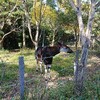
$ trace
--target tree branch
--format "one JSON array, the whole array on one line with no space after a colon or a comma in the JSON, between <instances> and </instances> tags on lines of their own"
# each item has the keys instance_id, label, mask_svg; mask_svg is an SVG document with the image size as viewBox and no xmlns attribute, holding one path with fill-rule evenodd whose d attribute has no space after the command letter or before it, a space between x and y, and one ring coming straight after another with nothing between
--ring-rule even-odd
<instances>
[{"instance_id":1,"label":"tree branch","mask_svg":"<svg viewBox=\"0 0 100 100\"><path fill-rule=\"evenodd\" d=\"M77 7L75 5L73 0L69 0L70 3L72 7L76 12L77 13L77 17L79 25L80 33L80 37L82 45L83 45L85 41L85 37L84 39L85 36L84 31L84 26L82 17L81 4L81 0L76 0L77 5L76 3Z\"/></svg>"},{"instance_id":2,"label":"tree branch","mask_svg":"<svg viewBox=\"0 0 100 100\"><path fill-rule=\"evenodd\" d=\"M17 0L15 6L8 12L8 16L15 10L17 6L17 1L19 0Z\"/></svg>"},{"instance_id":3,"label":"tree branch","mask_svg":"<svg viewBox=\"0 0 100 100\"><path fill-rule=\"evenodd\" d=\"M17 28L15 28L9 32L4 35L0 41L0 44L3 42L4 38L13 32L20 28L21 26Z\"/></svg>"},{"instance_id":4,"label":"tree branch","mask_svg":"<svg viewBox=\"0 0 100 100\"><path fill-rule=\"evenodd\" d=\"M95 0L91 0L91 4L90 8L88 21L87 26L86 33L86 37L90 40L91 37L92 25L94 19L95 11L95 7L96 3ZM90 43L89 42L89 44L90 44Z\"/></svg>"},{"instance_id":5,"label":"tree branch","mask_svg":"<svg viewBox=\"0 0 100 100\"><path fill-rule=\"evenodd\" d=\"M36 4L37 0L35 0L34 3L33 7L34 11L34 15L36 22L37 20L36 14L36 10L35 7L36 9Z\"/></svg>"},{"instance_id":6,"label":"tree branch","mask_svg":"<svg viewBox=\"0 0 100 100\"><path fill-rule=\"evenodd\" d=\"M33 40L31 29L31 26L29 14L27 10L26 1L27 0L22 0L23 5L26 18L28 25L29 34L32 42L33 44L37 43Z\"/></svg>"},{"instance_id":7,"label":"tree branch","mask_svg":"<svg viewBox=\"0 0 100 100\"><path fill-rule=\"evenodd\" d=\"M73 0L69 0L70 3L75 12L78 12L78 10L76 6L75 5Z\"/></svg>"},{"instance_id":8,"label":"tree branch","mask_svg":"<svg viewBox=\"0 0 100 100\"><path fill-rule=\"evenodd\" d=\"M96 8L100 7L100 1L98 1L95 6Z\"/></svg>"},{"instance_id":9,"label":"tree branch","mask_svg":"<svg viewBox=\"0 0 100 100\"><path fill-rule=\"evenodd\" d=\"M17 5L17 3L16 3L12 10L8 12L10 16L10 12L11 13L16 9Z\"/></svg>"}]
</instances>

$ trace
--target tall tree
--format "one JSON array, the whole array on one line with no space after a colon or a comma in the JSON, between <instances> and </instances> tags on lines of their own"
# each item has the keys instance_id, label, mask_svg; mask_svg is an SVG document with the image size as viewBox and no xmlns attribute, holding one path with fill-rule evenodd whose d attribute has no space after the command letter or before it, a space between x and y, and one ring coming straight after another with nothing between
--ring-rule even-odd
<instances>
[{"instance_id":1,"label":"tall tree","mask_svg":"<svg viewBox=\"0 0 100 100\"><path fill-rule=\"evenodd\" d=\"M85 30L83 21L82 16L82 11L81 7L82 5L82 1L80 0L76 0L76 2L72 1L74 0L69 0L69 1L71 5L75 11L76 12L79 25L80 35L82 47L82 53L80 63L78 61L78 56L76 56L76 59L74 67L75 73L75 81L76 91L75 91L78 95L82 93L84 79L86 66L87 65L87 61L88 51L90 44L91 35L92 29L92 24L94 19L95 11L96 13L96 9L99 5L97 4L100 3L100 2L98 2L95 0L91 0L90 4L90 8L88 20L87 24L86 31Z\"/></svg>"},{"instance_id":2,"label":"tall tree","mask_svg":"<svg viewBox=\"0 0 100 100\"><path fill-rule=\"evenodd\" d=\"M1 48L3 46L3 42L4 40L7 36L13 34L11 33L16 33L18 29L20 29L21 26L17 26L17 24L16 24L19 19L21 19L21 15L20 17L21 13L20 11L20 14L18 8L17 10L18 5L19 7L20 1L16 0L11 0L9 1L4 0L0 1L0 12L3 12L1 13L0 14L0 32L1 30L2 34L0 34L0 42ZM17 18L16 16L17 14ZM8 27L10 28L7 28Z\"/></svg>"},{"instance_id":3,"label":"tall tree","mask_svg":"<svg viewBox=\"0 0 100 100\"><path fill-rule=\"evenodd\" d=\"M22 0L23 8L24 8L25 16L27 23L27 25L29 32L30 37L33 44L34 45L37 43L33 40L31 28L30 16L28 10L27 6L28 8L27 3L27 1L26 0Z\"/></svg>"},{"instance_id":4,"label":"tall tree","mask_svg":"<svg viewBox=\"0 0 100 100\"><path fill-rule=\"evenodd\" d=\"M25 35L25 16L23 14L22 18L23 28L23 48L27 47L26 46Z\"/></svg>"},{"instance_id":5,"label":"tall tree","mask_svg":"<svg viewBox=\"0 0 100 100\"><path fill-rule=\"evenodd\" d=\"M32 14L32 19L36 20L35 21L36 29L35 42L35 49L37 49L39 42L39 38L41 26L42 19L44 14L45 8L46 3L43 4L43 0L39 0L38 2L38 0L34 0ZM44 5L44 6L43 7L43 5Z\"/></svg>"}]
</instances>

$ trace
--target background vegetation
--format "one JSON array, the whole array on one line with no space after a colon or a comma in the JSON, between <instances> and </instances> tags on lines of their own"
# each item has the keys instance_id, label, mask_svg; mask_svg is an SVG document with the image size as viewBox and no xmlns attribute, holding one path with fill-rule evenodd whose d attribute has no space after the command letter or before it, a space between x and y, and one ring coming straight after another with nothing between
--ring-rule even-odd
<instances>
[{"instance_id":1,"label":"background vegetation","mask_svg":"<svg viewBox=\"0 0 100 100\"><path fill-rule=\"evenodd\" d=\"M74 11L70 5L68 1L57 0L59 1L57 2L47 0L47 3L43 2L46 0L43 1L37 0L37 2L34 0L29 0L25 2L25 5L22 1L16 0L1 0L0 3L0 44L2 48L10 50L13 49L17 49L21 47L29 47L31 48L35 46L36 37L38 40L38 45L46 45L53 44L60 40L62 41L62 40L67 43L75 41L79 41L78 39L79 33L78 24L76 15ZM100 19L99 13L99 9L98 9L95 17L93 27L93 31L92 33L94 37L99 37L99 29L100 21L97 19ZM83 2L82 5L83 20L86 25L87 22L88 15L89 3L87 2ZM37 37L36 36L38 30L39 32L39 33ZM26 9L28 10L23 10ZM38 26L37 24L38 22ZM31 28L31 32L30 30Z\"/></svg>"},{"instance_id":2,"label":"background vegetation","mask_svg":"<svg viewBox=\"0 0 100 100\"><path fill-rule=\"evenodd\" d=\"M41 46L52 45L56 44L58 41L62 41L66 44L70 46L75 52L77 48L81 53L80 48L80 41L79 36L80 36L78 24L77 19L75 12L70 5L68 1L69 0L47 0L47 2L44 1L46 0L0 0L0 98L1 100L6 99L4 100L10 99L19 100L19 69L18 60L19 56L24 56L25 70L25 100L70 100L99 100L100 96L100 26L100 15L99 17L100 11L100 6L97 10L96 8L96 13L93 24L92 33L91 44L91 48L89 51L89 55L86 73L86 79L84 85L84 89L81 95L77 96L74 91L74 67L75 53L71 54L69 54L61 53L55 56L53 62L51 70L51 80L47 83L45 82L44 75L40 75L42 74L36 72L36 62L34 56L34 51L37 46ZM82 0L82 12L84 25L86 26L88 18L89 7L90 5L89 1L85 2L86 1Z\"/></svg>"}]
</instances>

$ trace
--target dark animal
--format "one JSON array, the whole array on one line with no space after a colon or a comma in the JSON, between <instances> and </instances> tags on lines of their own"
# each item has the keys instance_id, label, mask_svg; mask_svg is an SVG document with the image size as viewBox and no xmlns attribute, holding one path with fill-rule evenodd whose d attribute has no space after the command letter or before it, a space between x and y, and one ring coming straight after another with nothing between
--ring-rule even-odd
<instances>
[{"instance_id":1,"label":"dark animal","mask_svg":"<svg viewBox=\"0 0 100 100\"><path fill-rule=\"evenodd\" d=\"M45 73L45 77L47 77L45 78L50 77L50 70L53 59L53 57L57 54L61 52L73 53L73 51L67 46L62 43L58 42L58 44L53 46L52 46L38 47L36 51L35 52L35 56L37 63L37 71L39 66L40 66L40 70L42 73L42 63L44 63Z\"/></svg>"}]
</instances>

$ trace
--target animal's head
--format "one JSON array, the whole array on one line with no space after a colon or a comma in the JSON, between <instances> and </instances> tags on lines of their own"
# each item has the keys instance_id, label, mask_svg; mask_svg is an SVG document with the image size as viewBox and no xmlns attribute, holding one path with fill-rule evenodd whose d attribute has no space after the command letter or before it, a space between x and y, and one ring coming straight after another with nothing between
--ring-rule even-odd
<instances>
[{"instance_id":1,"label":"animal's head","mask_svg":"<svg viewBox=\"0 0 100 100\"><path fill-rule=\"evenodd\" d=\"M60 48L60 52L74 53L73 52L73 50L72 50L66 45L61 42L58 42L58 44Z\"/></svg>"}]
</instances>

